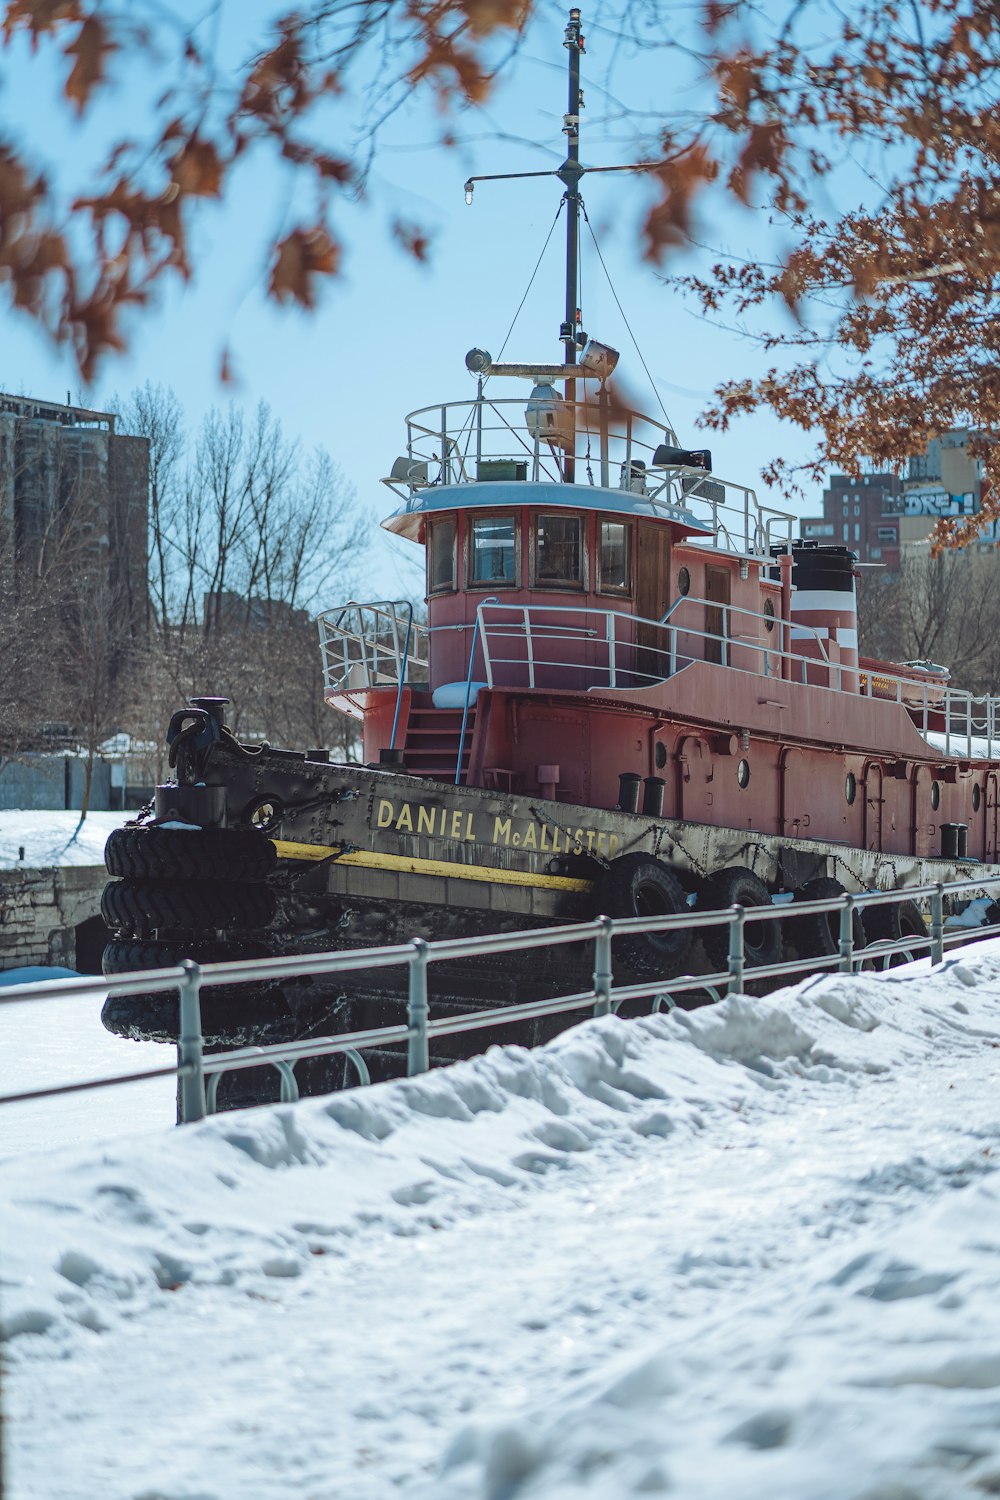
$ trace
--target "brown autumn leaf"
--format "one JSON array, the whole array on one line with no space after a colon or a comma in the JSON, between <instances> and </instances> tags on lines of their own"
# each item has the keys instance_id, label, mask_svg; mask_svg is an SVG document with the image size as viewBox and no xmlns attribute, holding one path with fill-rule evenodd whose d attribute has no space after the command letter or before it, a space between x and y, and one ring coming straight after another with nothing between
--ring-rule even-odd
<instances>
[{"instance_id":1,"label":"brown autumn leaf","mask_svg":"<svg viewBox=\"0 0 1000 1500\"><path fill-rule=\"evenodd\" d=\"M220 198L224 171L216 145L212 141L193 135L186 141L170 161L171 178L182 194L197 197L207 197Z\"/></svg>"},{"instance_id":2,"label":"brown autumn leaf","mask_svg":"<svg viewBox=\"0 0 1000 1500\"><path fill-rule=\"evenodd\" d=\"M75 38L64 48L64 54L76 59L63 87L65 94L80 115L89 101L92 90L106 79L105 65L109 55L117 49L104 22L94 14L84 19Z\"/></svg>"},{"instance_id":3,"label":"brown autumn leaf","mask_svg":"<svg viewBox=\"0 0 1000 1500\"><path fill-rule=\"evenodd\" d=\"M783 122L775 120L755 124L751 127L747 138L731 175L731 185L742 203L749 204L753 174L760 172L776 175L780 171L788 146Z\"/></svg>"},{"instance_id":4,"label":"brown autumn leaf","mask_svg":"<svg viewBox=\"0 0 1000 1500\"><path fill-rule=\"evenodd\" d=\"M340 248L323 225L307 229L296 228L277 245L268 288L270 295L280 302L293 301L308 309L314 308L316 298L314 280L317 275L335 275L339 268Z\"/></svg>"},{"instance_id":5,"label":"brown autumn leaf","mask_svg":"<svg viewBox=\"0 0 1000 1500\"><path fill-rule=\"evenodd\" d=\"M685 150L665 160L649 173L658 183L662 197L649 212L643 227L646 244L645 258L655 261L661 260L665 251L687 243L691 234L693 202L698 193L718 175L718 162L702 142L696 141Z\"/></svg>"},{"instance_id":6,"label":"brown autumn leaf","mask_svg":"<svg viewBox=\"0 0 1000 1500\"><path fill-rule=\"evenodd\" d=\"M521 0L460 0L460 8L468 18L473 36L484 37L499 29L521 30L525 24L530 7Z\"/></svg>"},{"instance_id":7,"label":"brown autumn leaf","mask_svg":"<svg viewBox=\"0 0 1000 1500\"><path fill-rule=\"evenodd\" d=\"M392 235L405 251L419 262L427 264L429 255L430 243L426 232L420 226L397 219L392 224Z\"/></svg>"},{"instance_id":8,"label":"brown autumn leaf","mask_svg":"<svg viewBox=\"0 0 1000 1500\"><path fill-rule=\"evenodd\" d=\"M81 22L84 16L78 0L8 0L4 13L3 30L5 42L9 42L18 29L28 30L31 35L32 48L36 50L41 36L53 32L60 26L70 22Z\"/></svg>"}]
</instances>

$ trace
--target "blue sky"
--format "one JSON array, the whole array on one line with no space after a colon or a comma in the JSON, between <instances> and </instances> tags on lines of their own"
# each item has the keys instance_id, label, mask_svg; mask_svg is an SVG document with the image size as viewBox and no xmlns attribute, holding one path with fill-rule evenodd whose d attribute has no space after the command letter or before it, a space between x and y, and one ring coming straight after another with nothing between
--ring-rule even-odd
<instances>
[{"instance_id":1,"label":"blue sky","mask_svg":"<svg viewBox=\"0 0 1000 1500\"><path fill-rule=\"evenodd\" d=\"M129 354L105 362L92 389L83 393L72 361L52 350L27 320L5 310L0 319L0 388L63 401L68 391L95 406L146 381L173 386L193 427L212 402L265 400L304 447L327 447L375 524L395 503L380 480L404 445L406 412L443 400L464 399L474 391L463 357L473 344L498 352L558 206L561 189L555 179L480 186L472 208L464 203L463 182L472 173L543 169L561 161L565 91L564 6L548 5L482 114L471 110L456 123L457 147L440 145L442 124L428 99L412 98L384 126L363 201L337 206L333 218L345 245L343 274L325 290L317 312L276 309L262 298L267 231L288 220L296 204L285 173L262 161L241 172L224 206L209 205L192 230L197 280L162 296L158 306L132 323ZM681 441L712 446L718 473L759 487L759 469L776 453L803 458L811 445L801 433L763 414L746 419L724 436L699 434L696 420L716 380L758 372L767 361L739 334L711 326L641 259L640 231L649 192L641 178L615 174L584 179L583 194L619 297ZM701 94L683 78L677 53L621 46L587 25L582 160L594 165L633 160L641 154L660 112L697 109ZM0 54L0 131L31 142L36 161L54 173L89 159L136 106L142 81L116 60L113 87L92 118L79 125L50 88L48 68L19 46ZM561 222L507 349L508 358L559 359L558 326L562 315L563 231ZM623 351L619 368L642 410L659 410L586 235L582 301L586 330ZM420 589L413 544L380 534L361 597L387 597ZM719 250L742 254L772 238L763 213L719 204L703 236ZM251 0L222 10L222 49L235 57L249 46L250 23L274 12L267 0ZM397 216L422 223L433 232L430 265L417 265L391 243L386 225ZM363 115L362 99L351 95L329 114L330 148L342 147ZM229 346L239 384L231 391L218 385L219 354ZM797 510L818 510L818 488Z\"/></svg>"}]
</instances>

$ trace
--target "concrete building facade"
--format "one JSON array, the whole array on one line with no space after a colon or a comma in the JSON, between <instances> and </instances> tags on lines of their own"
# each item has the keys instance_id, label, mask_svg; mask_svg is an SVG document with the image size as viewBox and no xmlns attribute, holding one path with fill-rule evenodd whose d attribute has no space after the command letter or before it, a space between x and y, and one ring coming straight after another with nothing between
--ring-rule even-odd
<instances>
[{"instance_id":1,"label":"concrete building facade","mask_svg":"<svg viewBox=\"0 0 1000 1500\"><path fill-rule=\"evenodd\" d=\"M69 564L95 581L95 596L112 601L119 623L125 623L131 635L147 629L149 604L147 579L149 446L146 438L117 434L113 414L0 393L0 565L14 583L28 588L58 548L71 560Z\"/></svg>"}]
</instances>

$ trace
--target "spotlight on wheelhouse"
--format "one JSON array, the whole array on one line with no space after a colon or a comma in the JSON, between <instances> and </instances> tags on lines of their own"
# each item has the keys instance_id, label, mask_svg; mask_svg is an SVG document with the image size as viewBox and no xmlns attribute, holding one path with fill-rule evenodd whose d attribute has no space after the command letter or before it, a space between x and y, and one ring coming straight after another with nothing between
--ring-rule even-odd
<instances>
[{"instance_id":1,"label":"spotlight on wheelhouse","mask_svg":"<svg viewBox=\"0 0 1000 1500\"><path fill-rule=\"evenodd\" d=\"M587 344L580 361L581 368L602 380L606 380L613 372L620 358L619 351L591 338Z\"/></svg>"}]
</instances>

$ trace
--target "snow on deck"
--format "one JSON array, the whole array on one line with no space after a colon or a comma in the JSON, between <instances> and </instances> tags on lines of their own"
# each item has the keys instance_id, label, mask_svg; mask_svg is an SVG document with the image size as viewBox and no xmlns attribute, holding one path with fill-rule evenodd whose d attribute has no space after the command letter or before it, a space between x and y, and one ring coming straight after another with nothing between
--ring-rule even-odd
<instances>
[{"instance_id":1,"label":"snow on deck","mask_svg":"<svg viewBox=\"0 0 1000 1500\"><path fill-rule=\"evenodd\" d=\"M1000 942L965 949L931 974L926 961L884 975L824 976L763 999L738 996L698 1012L585 1022L535 1053L512 1047L416 1079L216 1119L149 1137L26 1156L0 1164L8 1500L90 1500L94 1495L165 1500L306 1500L621 1500L662 1494L700 1500L959 1500L1000 1490L1000 1106Z\"/></svg>"}]
</instances>

